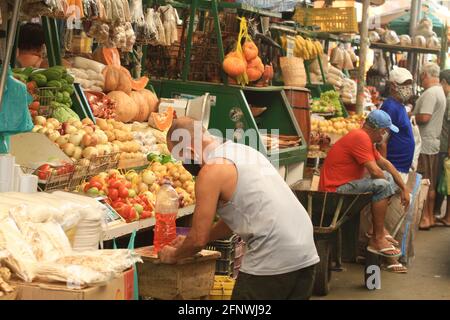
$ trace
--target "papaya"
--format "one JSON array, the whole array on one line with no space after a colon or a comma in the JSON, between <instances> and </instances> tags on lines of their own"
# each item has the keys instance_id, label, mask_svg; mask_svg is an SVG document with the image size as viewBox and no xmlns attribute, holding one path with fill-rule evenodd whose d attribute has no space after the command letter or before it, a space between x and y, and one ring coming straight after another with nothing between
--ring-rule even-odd
<instances>
[{"instance_id":1,"label":"papaya","mask_svg":"<svg viewBox=\"0 0 450 320\"><path fill-rule=\"evenodd\" d=\"M173 120L174 115L174 111L173 107L170 106L165 112L160 113L154 112L152 112L149 118L148 122L150 126L157 129L161 131L165 131L169 129L171 127Z\"/></svg>"}]
</instances>

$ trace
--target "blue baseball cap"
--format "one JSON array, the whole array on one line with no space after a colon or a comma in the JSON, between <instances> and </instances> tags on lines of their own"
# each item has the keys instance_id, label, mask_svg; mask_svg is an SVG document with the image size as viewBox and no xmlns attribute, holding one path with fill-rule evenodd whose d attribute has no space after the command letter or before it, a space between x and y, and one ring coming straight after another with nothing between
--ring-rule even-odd
<instances>
[{"instance_id":1,"label":"blue baseball cap","mask_svg":"<svg viewBox=\"0 0 450 320\"><path fill-rule=\"evenodd\" d=\"M370 112L366 120L371 126L377 129L389 128L389 129L395 133L396 133L400 132L397 126L393 125L391 118L387 113L381 110L375 110L371 112Z\"/></svg>"}]
</instances>

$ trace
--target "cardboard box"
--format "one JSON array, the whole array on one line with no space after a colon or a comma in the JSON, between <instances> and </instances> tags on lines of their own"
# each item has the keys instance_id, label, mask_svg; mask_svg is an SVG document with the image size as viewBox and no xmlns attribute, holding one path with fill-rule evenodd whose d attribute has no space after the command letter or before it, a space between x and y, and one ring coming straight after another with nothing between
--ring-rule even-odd
<instances>
[{"instance_id":1,"label":"cardboard box","mask_svg":"<svg viewBox=\"0 0 450 320\"><path fill-rule=\"evenodd\" d=\"M107 285L101 286L89 287L81 289L70 289L64 284L36 282L31 283L17 282L10 282L14 285L17 286L18 290L17 300L134 300L134 269L132 268L124 272L119 276L112 280Z\"/></svg>"}]
</instances>

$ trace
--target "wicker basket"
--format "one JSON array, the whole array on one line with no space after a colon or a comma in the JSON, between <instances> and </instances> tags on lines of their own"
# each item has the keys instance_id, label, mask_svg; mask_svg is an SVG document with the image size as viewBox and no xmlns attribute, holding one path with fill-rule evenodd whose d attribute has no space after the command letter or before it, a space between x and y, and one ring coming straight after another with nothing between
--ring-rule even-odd
<instances>
[{"instance_id":1,"label":"wicker basket","mask_svg":"<svg viewBox=\"0 0 450 320\"><path fill-rule=\"evenodd\" d=\"M335 33L358 33L358 25L356 8L352 7L342 8L307 8L297 7L294 16L294 20L303 25L309 27L316 26L320 27L320 31Z\"/></svg>"},{"instance_id":2,"label":"wicker basket","mask_svg":"<svg viewBox=\"0 0 450 320\"><path fill-rule=\"evenodd\" d=\"M296 87L305 87L307 82L307 78L303 59L296 57L280 57L280 65L282 72L283 79L285 86Z\"/></svg>"}]
</instances>

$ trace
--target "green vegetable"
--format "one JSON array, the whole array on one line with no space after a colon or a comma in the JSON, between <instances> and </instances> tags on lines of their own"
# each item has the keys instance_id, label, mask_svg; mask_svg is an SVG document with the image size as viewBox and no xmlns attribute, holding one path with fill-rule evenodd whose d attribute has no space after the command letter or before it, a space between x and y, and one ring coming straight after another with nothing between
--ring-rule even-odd
<instances>
[{"instance_id":1,"label":"green vegetable","mask_svg":"<svg viewBox=\"0 0 450 320\"><path fill-rule=\"evenodd\" d=\"M25 83L28 81L28 77L26 75L19 73L13 73L13 77L18 80Z\"/></svg>"},{"instance_id":2,"label":"green vegetable","mask_svg":"<svg viewBox=\"0 0 450 320\"><path fill-rule=\"evenodd\" d=\"M54 98L54 96L55 96L51 90L41 90L40 92L40 96L46 98Z\"/></svg>"},{"instance_id":3,"label":"green vegetable","mask_svg":"<svg viewBox=\"0 0 450 320\"><path fill-rule=\"evenodd\" d=\"M47 70L52 70L52 71L54 70L58 72L61 72L64 77L67 73L67 71L65 67L61 66L54 66L52 67L51 67Z\"/></svg>"},{"instance_id":4,"label":"green vegetable","mask_svg":"<svg viewBox=\"0 0 450 320\"><path fill-rule=\"evenodd\" d=\"M63 85L62 87L62 91L67 92L69 95L70 96L74 93L74 89L72 84L66 84L68 85Z\"/></svg>"},{"instance_id":5,"label":"green vegetable","mask_svg":"<svg viewBox=\"0 0 450 320\"><path fill-rule=\"evenodd\" d=\"M32 74L33 70L33 68L32 67L28 67L24 69L21 73L27 76L28 77Z\"/></svg>"},{"instance_id":6,"label":"green vegetable","mask_svg":"<svg viewBox=\"0 0 450 320\"><path fill-rule=\"evenodd\" d=\"M160 162L160 155L152 153L149 153L147 156L147 160L150 162Z\"/></svg>"},{"instance_id":7,"label":"green vegetable","mask_svg":"<svg viewBox=\"0 0 450 320\"><path fill-rule=\"evenodd\" d=\"M68 85L67 79L66 81L64 78L60 80L60 82L62 86L67 85Z\"/></svg>"},{"instance_id":8,"label":"green vegetable","mask_svg":"<svg viewBox=\"0 0 450 320\"><path fill-rule=\"evenodd\" d=\"M14 73L18 73L19 74L23 72L24 70L24 68L13 68L12 71Z\"/></svg>"},{"instance_id":9,"label":"green vegetable","mask_svg":"<svg viewBox=\"0 0 450 320\"><path fill-rule=\"evenodd\" d=\"M41 73L44 75L45 75L48 81L57 80L61 80L63 75L63 73L60 69L56 69L53 67L51 68L46 70Z\"/></svg>"},{"instance_id":10,"label":"green vegetable","mask_svg":"<svg viewBox=\"0 0 450 320\"><path fill-rule=\"evenodd\" d=\"M51 106L53 108L52 117L56 118L57 120L61 122L65 122L70 119L75 119L80 120L79 116L71 109L67 106L63 104L57 102L53 102L52 101Z\"/></svg>"},{"instance_id":11,"label":"green vegetable","mask_svg":"<svg viewBox=\"0 0 450 320\"><path fill-rule=\"evenodd\" d=\"M51 80L53 81L49 81L47 84L48 87L56 87L54 88L61 89L62 87L62 86L61 82L56 80Z\"/></svg>"},{"instance_id":12,"label":"green vegetable","mask_svg":"<svg viewBox=\"0 0 450 320\"><path fill-rule=\"evenodd\" d=\"M70 94L68 92L64 92L62 93L63 97L63 102L66 103L70 103L71 105L72 100Z\"/></svg>"},{"instance_id":13,"label":"green vegetable","mask_svg":"<svg viewBox=\"0 0 450 320\"><path fill-rule=\"evenodd\" d=\"M161 155L153 153L151 153L147 155L147 160L150 162L158 162L162 164L165 164L170 162L174 162L174 159L169 155Z\"/></svg>"},{"instance_id":14,"label":"green vegetable","mask_svg":"<svg viewBox=\"0 0 450 320\"><path fill-rule=\"evenodd\" d=\"M35 81L38 87L45 87L47 84L47 77L43 74L37 73L35 73L31 74L30 77L29 77L31 81Z\"/></svg>"},{"instance_id":15,"label":"green vegetable","mask_svg":"<svg viewBox=\"0 0 450 320\"><path fill-rule=\"evenodd\" d=\"M59 91L56 95L56 102L63 103L64 103L64 95L60 92Z\"/></svg>"},{"instance_id":16,"label":"green vegetable","mask_svg":"<svg viewBox=\"0 0 450 320\"><path fill-rule=\"evenodd\" d=\"M173 160L171 156L172 155L161 155L161 159L160 163L163 164L170 163L168 162L173 162Z\"/></svg>"},{"instance_id":17,"label":"green vegetable","mask_svg":"<svg viewBox=\"0 0 450 320\"><path fill-rule=\"evenodd\" d=\"M66 80L68 84L73 84L74 80L74 78L70 75L68 74L64 76L64 80Z\"/></svg>"}]
</instances>

